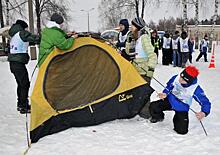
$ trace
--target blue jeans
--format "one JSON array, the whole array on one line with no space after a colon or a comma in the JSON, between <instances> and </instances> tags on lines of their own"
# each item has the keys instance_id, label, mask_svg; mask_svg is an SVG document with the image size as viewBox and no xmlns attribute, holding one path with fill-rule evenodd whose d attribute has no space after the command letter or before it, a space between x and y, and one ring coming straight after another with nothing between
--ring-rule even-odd
<instances>
[{"instance_id":1,"label":"blue jeans","mask_svg":"<svg viewBox=\"0 0 220 155\"><path fill-rule=\"evenodd\" d=\"M180 66L180 54L179 54L177 49L174 49L173 52L173 66L175 67L176 66Z\"/></svg>"}]
</instances>

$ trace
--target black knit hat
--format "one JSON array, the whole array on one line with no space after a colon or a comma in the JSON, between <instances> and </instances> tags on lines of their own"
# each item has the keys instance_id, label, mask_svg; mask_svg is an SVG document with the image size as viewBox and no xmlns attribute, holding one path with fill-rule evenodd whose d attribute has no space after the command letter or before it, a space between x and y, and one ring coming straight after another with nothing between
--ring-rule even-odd
<instances>
[{"instance_id":1,"label":"black knit hat","mask_svg":"<svg viewBox=\"0 0 220 155\"><path fill-rule=\"evenodd\" d=\"M56 22L58 24L62 24L64 21L63 17L60 15L56 13L55 13L52 15L50 20Z\"/></svg>"},{"instance_id":2,"label":"black knit hat","mask_svg":"<svg viewBox=\"0 0 220 155\"><path fill-rule=\"evenodd\" d=\"M143 19L139 17L135 18L134 18L131 23L133 24L131 25L133 25L139 30L141 30L144 26L145 28L146 24L144 20L145 19Z\"/></svg>"},{"instance_id":3,"label":"black knit hat","mask_svg":"<svg viewBox=\"0 0 220 155\"><path fill-rule=\"evenodd\" d=\"M15 24L18 24L24 29L28 27L28 25L25 21L21 20L17 20Z\"/></svg>"},{"instance_id":4,"label":"black knit hat","mask_svg":"<svg viewBox=\"0 0 220 155\"><path fill-rule=\"evenodd\" d=\"M119 23L120 24L124 25L126 28L129 28L129 23L127 19L121 19Z\"/></svg>"}]
</instances>

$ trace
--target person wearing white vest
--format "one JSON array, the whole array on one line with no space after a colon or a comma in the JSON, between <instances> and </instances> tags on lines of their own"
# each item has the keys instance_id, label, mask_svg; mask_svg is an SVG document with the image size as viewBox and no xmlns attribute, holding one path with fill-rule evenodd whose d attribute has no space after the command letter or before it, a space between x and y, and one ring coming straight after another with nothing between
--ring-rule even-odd
<instances>
[{"instance_id":1,"label":"person wearing white vest","mask_svg":"<svg viewBox=\"0 0 220 155\"><path fill-rule=\"evenodd\" d=\"M10 67L10 69L14 76L16 80L17 84L17 110L22 114L31 112L30 111L30 107L28 99L28 95L30 84L28 74L28 72L25 65L27 64L29 60L28 49L29 43L33 45L35 44L39 44L40 40L40 38L38 35L34 35L24 29L28 28L28 24L25 21L21 20L17 20L15 24L13 24L9 30L9 34L11 38L10 43L10 52L8 55L8 59Z\"/></svg>"},{"instance_id":2,"label":"person wearing white vest","mask_svg":"<svg viewBox=\"0 0 220 155\"><path fill-rule=\"evenodd\" d=\"M153 32L151 34L151 44L152 44L154 48L154 52L156 53L158 59L159 53L159 49L161 49L161 42L159 37L157 33L157 30L153 30Z\"/></svg>"},{"instance_id":3,"label":"person wearing white vest","mask_svg":"<svg viewBox=\"0 0 220 155\"><path fill-rule=\"evenodd\" d=\"M120 33L119 31L118 38L118 42L116 43L116 47L120 49L121 53L121 56L125 58L126 60L131 61L132 57L125 52L125 47L127 39L127 37L130 31L129 30L129 23L127 19L121 19L119 23Z\"/></svg>"},{"instance_id":4,"label":"person wearing white vest","mask_svg":"<svg viewBox=\"0 0 220 155\"><path fill-rule=\"evenodd\" d=\"M167 32L165 32L164 36L161 41L162 49L162 65L167 65L172 64L172 59L173 61L172 56L173 56L172 51L172 40L169 33Z\"/></svg>"},{"instance_id":5,"label":"person wearing white vest","mask_svg":"<svg viewBox=\"0 0 220 155\"><path fill-rule=\"evenodd\" d=\"M126 52L130 53L135 54L135 58L133 59L132 63L142 77L147 81L149 89L153 89L150 87L150 83L153 76L154 70L156 66L157 62L157 56L155 52L154 54L154 48L151 43L150 33L149 29L146 25L145 21L141 18L134 18L131 23L131 30L132 34L129 37L127 42L126 43ZM150 116L149 110L150 96L147 96L145 100L145 105L140 112L139 115L144 118L148 119Z\"/></svg>"},{"instance_id":6,"label":"person wearing white vest","mask_svg":"<svg viewBox=\"0 0 220 155\"><path fill-rule=\"evenodd\" d=\"M163 121L165 115L163 111L168 111L173 110L175 113L174 118L173 116L174 130L179 134L186 134L188 133L189 121L189 109L192 103L193 99L198 102L202 109L198 112L196 112L196 117L200 120L202 119L210 113L211 105L210 101L209 100L205 94L203 89L201 87L198 82L197 76L199 75L199 70L194 66L187 66L181 73L172 77L167 83L166 87L163 91L163 93L158 93L158 98L159 96L160 100L155 101L150 104L150 112L152 117L150 121L152 122L150 123L155 123L161 121Z\"/></svg>"},{"instance_id":7,"label":"person wearing white vest","mask_svg":"<svg viewBox=\"0 0 220 155\"><path fill-rule=\"evenodd\" d=\"M179 31L175 31L175 33L173 37L172 38L172 44L173 58L173 66L176 67L176 66L181 67L180 52L179 54L178 47L178 42L180 37L179 36Z\"/></svg>"},{"instance_id":8,"label":"person wearing white vest","mask_svg":"<svg viewBox=\"0 0 220 155\"><path fill-rule=\"evenodd\" d=\"M209 46L208 37L209 36L205 35L200 44L200 53L196 59L196 62L198 62L203 55L204 57L204 61L207 62L208 62L207 58L207 54Z\"/></svg>"},{"instance_id":9,"label":"person wearing white vest","mask_svg":"<svg viewBox=\"0 0 220 155\"><path fill-rule=\"evenodd\" d=\"M193 51L193 47L192 43L188 37L188 36L187 32L183 31L181 34L181 36L178 43L178 50L181 56L180 55L181 59L181 67L184 68L186 67L186 64L189 59L190 55Z\"/></svg>"}]
</instances>

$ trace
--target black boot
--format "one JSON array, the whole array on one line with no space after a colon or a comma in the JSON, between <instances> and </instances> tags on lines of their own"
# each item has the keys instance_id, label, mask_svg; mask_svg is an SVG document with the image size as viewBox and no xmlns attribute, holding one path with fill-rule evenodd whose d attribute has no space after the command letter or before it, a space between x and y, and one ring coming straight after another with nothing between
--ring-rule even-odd
<instances>
[{"instance_id":1,"label":"black boot","mask_svg":"<svg viewBox=\"0 0 220 155\"><path fill-rule=\"evenodd\" d=\"M154 118L151 118L150 121L152 123L162 122L164 119L162 118L158 119Z\"/></svg>"},{"instance_id":2,"label":"black boot","mask_svg":"<svg viewBox=\"0 0 220 155\"><path fill-rule=\"evenodd\" d=\"M27 107L19 107L18 105L17 110L22 114L30 113L31 112L31 108L30 105L25 106Z\"/></svg>"}]
</instances>

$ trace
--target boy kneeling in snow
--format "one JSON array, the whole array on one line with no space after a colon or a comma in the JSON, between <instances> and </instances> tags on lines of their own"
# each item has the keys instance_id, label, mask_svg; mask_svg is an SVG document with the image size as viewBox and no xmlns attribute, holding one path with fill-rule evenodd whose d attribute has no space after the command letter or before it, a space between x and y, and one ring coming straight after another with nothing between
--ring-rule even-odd
<instances>
[{"instance_id":1,"label":"boy kneeling in snow","mask_svg":"<svg viewBox=\"0 0 220 155\"><path fill-rule=\"evenodd\" d=\"M210 113L211 105L210 101L209 100L206 96L203 90L200 86L197 81L197 77L199 73L198 69L196 67L192 66L188 66L178 75L173 76L168 82L166 87L163 92L164 93L158 93L158 98L159 96L160 100L152 102L150 106L150 112L152 117L150 121L153 123L155 123L164 119L164 115L163 111L170 110L174 110L175 114L173 118L174 128L175 131L179 134L187 134L188 132L189 121L188 114L191 103L192 105L192 100L193 98L199 103L201 107L201 111L196 113L196 117L200 120L206 116Z\"/></svg>"}]
</instances>

